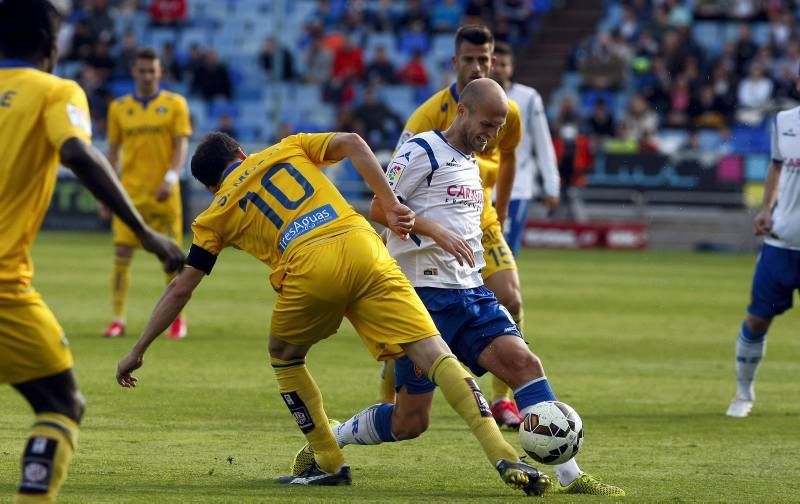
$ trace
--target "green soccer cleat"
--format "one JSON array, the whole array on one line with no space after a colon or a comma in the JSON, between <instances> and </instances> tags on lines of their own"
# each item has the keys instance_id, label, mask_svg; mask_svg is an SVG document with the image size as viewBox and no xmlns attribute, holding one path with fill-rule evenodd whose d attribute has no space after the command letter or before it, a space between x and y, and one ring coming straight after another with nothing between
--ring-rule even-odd
<instances>
[{"instance_id":1,"label":"green soccer cleat","mask_svg":"<svg viewBox=\"0 0 800 504\"><path fill-rule=\"evenodd\" d=\"M290 467L291 475L298 476L301 474L314 464L315 461L313 448L310 445L310 443L306 443L292 458ZM340 424L338 420L329 419L329 425L333 427Z\"/></svg>"},{"instance_id":2,"label":"green soccer cleat","mask_svg":"<svg viewBox=\"0 0 800 504\"><path fill-rule=\"evenodd\" d=\"M307 485L329 486L352 485L351 472L349 466L344 465L335 473L328 473L324 471L313 461L312 465L299 475L284 476L278 478L278 482L282 484L293 485Z\"/></svg>"},{"instance_id":3,"label":"green soccer cleat","mask_svg":"<svg viewBox=\"0 0 800 504\"><path fill-rule=\"evenodd\" d=\"M523 462L513 462L506 460L501 460L496 463L496 468L504 482L512 488L524 491L526 495L541 495L545 493L550 486L550 479L548 475L539 471L535 468Z\"/></svg>"},{"instance_id":4,"label":"green soccer cleat","mask_svg":"<svg viewBox=\"0 0 800 504\"><path fill-rule=\"evenodd\" d=\"M567 486L558 485L553 487L553 492L561 494L577 494L596 495L616 497L621 497L626 495L624 490L618 487L604 483L597 478L586 473L583 473Z\"/></svg>"}]
</instances>

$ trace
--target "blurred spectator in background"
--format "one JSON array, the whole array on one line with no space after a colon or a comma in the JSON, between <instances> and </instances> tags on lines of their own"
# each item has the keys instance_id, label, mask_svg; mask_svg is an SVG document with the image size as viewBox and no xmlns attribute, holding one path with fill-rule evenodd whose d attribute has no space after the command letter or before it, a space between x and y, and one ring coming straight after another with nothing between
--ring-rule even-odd
<instances>
[{"instance_id":1,"label":"blurred spectator in background","mask_svg":"<svg viewBox=\"0 0 800 504\"><path fill-rule=\"evenodd\" d=\"M333 77L341 79L361 79L364 73L363 51L359 47L355 45L351 38L347 36L343 36L341 47L336 51L333 61Z\"/></svg>"},{"instance_id":2,"label":"blurred spectator in background","mask_svg":"<svg viewBox=\"0 0 800 504\"><path fill-rule=\"evenodd\" d=\"M765 76L764 68L759 64L752 64L748 76L741 80L738 87L737 96L740 108L737 113L737 119L742 122L749 124L756 124L760 123L772 96L773 84L771 80Z\"/></svg>"},{"instance_id":3,"label":"blurred spectator in background","mask_svg":"<svg viewBox=\"0 0 800 504\"><path fill-rule=\"evenodd\" d=\"M670 106L665 119L665 124L671 127L680 128L686 128L689 124L689 108L691 97L691 90L689 86L689 79L685 74L681 74L676 78L670 93Z\"/></svg>"},{"instance_id":4,"label":"blurred spectator in background","mask_svg":"<svg viewBox=\"0 0 800 504\"><path fill-rule=\"evenodd\" d=\"M97 37L93 33L87 19L79 19L75 24L71 41L71 49L68 53L67 60L86 60L91 54L93 45Z\"/></svg>"},{"instance_id":5,"label":"blurred spectator in background","mask_svg":"<svg viewBox=\"0 0 800 504\"><path fill-rule=\"evenodd\" d=\"M205 52L202 65L195 70L192 80L191 88L193 93L198 94L206 101L212 101L216 98L220 97L230 99L233 94L231 79L228 67L223 63L219 61L215 50L211 49Z\"/></svg>"},{"instance_id":6,"label":"blurred spectator in background","mask_svg":"<svg viewBox=\"0 0 800 504\"><path fill-rule=\"evenodd\" d=\"M187 0L152 0L150 7L150 13L151 23L158 26L167 27L179 27L185 24L187 13Z\"/></svg>"},{"instance_id":7,"label":"blurred spectator in background","mask_svg":"<svg viewBox=\"0 0 800 504\"><path fill-rule=\"evenodd\" d=\"M115 63L109 52L109 46L106 42L98 41L94 44L92 52L86 62L95 69L99 78L104 81L111 78Z\"/></svg>"},{"instance_id":8,"label":"blurred spectator in background","mask_svg":"<svg viewBox=\"0 0 800 504\"><path fill-rule=\"evenodd\" d=\"M627 131L628 136L638 142L648 139L657 132L658 124L658 116L651 108L643 96L639 94L635 94L631 98L622 121Z\"/></svg>"},{"instance_id":9,"label":"blurred spectator in background","mask_svg":"<svg viewBox=\"0 0 800 504\"><path fill-rule=\"evenodd\" d=\"M619 55L612 51L609 34L601 33L583 61L579 63L579 68L583 78L583 87L601 90L616 90L620 89L625 77L626 63Z\"/></svg>"},{"instance_id":10,"label":"blurred spectator in background","mask_svg":"<svg viewBox=\"0 0 800 504\"><path fill-rule=\"evenodd\" d=\"M752 39L752 33L749 25L745 23L742 23L739 28L739 33L736 45L736 69L737 75L741 76L745 74L750 65L751 60L754 58L758 50L758 46Z\"/></svg>"},{"instance_id":11,"label":"blurred spectator in background","mask_svg":"<svg viewBox=\"0 0 800 504\"><path fill-rule=\"evenodd\" d=\"M389 58L385 47L381 45L376 48L372 61L367 64L364 76L364 80L367 85L378 83L390 84L394 83L396 77L394 65Z\"/></svg>"},{"instance_id":12,"label":"blurred spectator in background","mask_svg":"<svg viewBox=\"0 0 800 504\"><path fill-rule=\"evenodd\" d=\"M234 138L238 137L237 133L232 117L227 113L223 113L219 117L217 125L215 129L217 131L223 132Z\"/></svg>"},{"instance_id":13,"label":"blurred spectator in background","mask_svg":"<svg viewBox=\"0 0 800 504\"><path fill-rule=\"evenodd\" d=\"M99 40L113 45L116 40L114 29L114 22L110 14L107 0L89 0L84 4L87 5L85 19L90 31L93 35L94 40Z\"/></svg>"},{"instance_id":14,"label":"blurred spectator in background","mask_svg":"<svg viewBox=\"0 0 800 504\"><path fill-rule=\"evenodd\" d=\"M126 32L122 39L121 46L114 60L114 68L112 72L112 77L117 79L122 78L128 78L130 74L130 69L135 59L136 53L138 49L137 41L134 34L131 32Z\"/></svg>"},{"instance_id":15,"label":"blurred spectator in background","mask_svg":"<svg viewBox=\"0 0 800 504\"><path fill-rule=\"evenodd\" d=\"M509 36L505 38L507 42L516 47L521 45L527 43L529 34L529 23L532 12L531 3L525 0L497 0L494 5L495 11L494 23L498 25L501 21L508 26Z\"/></svg>"},{"instance_id":16,"label":"blurred spectator in background","mask_svg":"<svg viewBox=\"0 0 800 504\"><path fill-rule=\"evenodd\" d=\"M444 33L451 32L455 32L459 27L462 14L462 8L457 0L443 0L435 5L431 18L431 25L434 32Z\"/></svg>"},{"instance_id":17,"label":"blurred spectator in background","mask_svg":"<svg viewBox=\"0 0 800 504\"><path fill-rule=\"evenodd\" d=\"M691 98L689 109L689 114L691 121L691 126L697 128L707 128L720 129L726 125L726 107L720 98L715 95L713 86L709 85L705 85L701 87L696 95Z\"/></svg>"},{"instance_id":18,"label":"blurred spectator in background","mask_svg":"<svg viewBox=\"0 0 800 504\"><path fill-rule=\"evenodd\" d=\"M375 32L388 32L394 30L394 19L396 19L396 7L392 0L379 0L377 4L373 4L367 9L365 17L365 22L370 29Z\"/></svg>"},{"instance_id":19,"label":"blurred spectator in background","mask_svg":"<svg viewBox=\"0 0 800 504\"><path fill-rule=\"evenodd\" d=\"M275 61L277 53L280 52L281 58L281 69L278 77L282 82L293 81L295 78L293 55L287 48L282 45L279 47L274 37L268 37L265 41L259 56L259 60L262 67L266 72L269 79L273 78L274 72L273 65Z\"/></svg>"},{"instance_id":20,"label":"blurred spectator in background","mask_svg":"<svg viewBox=\"0 0 800 504\"><path fill-rule=\"evenodd\" d=\"M423 58L423 54L419 51L415 51L411 59L399 70L398 75L399 80L404 84L419 87L427 86L429 81L428 75Z\"/></svg>"},{"instance_id":21,"label":"blurred spectator in background","mask_svg":"<svg viewBox=\"0 0 800 504\"><path fill-rule=\"evenodd\" d=\"M591 168L593 161L590 139L580 132L579 118L575 108L574 100L570 97L566 97L562 102L557 121L553 141L561 179L561 199L562 205L550 216L559 218L565 215L570 219L580 222L586 220L586 212L584 206L582 194L582 188L586 186L587 181L586 172Z\"/></svg>"},{"instance_id":22,"label":"blurred spectator in background","mask_svg":"<svg viewBox=\"0 0 800 504\"><path fill-rule=\"evenodd\" d=\"M331 52L324 47L322 36L318 34L312 37L311 42L306 52L305 59L305 81L310 84L322 84L329 81L333 72L333 56Z\"/></svg>"},{"instance_id":23,"label":"blurred spectator in background","mask_svg":"<svg viewBox=\"0 0 800 504\"><path fill-rule=\"evenodd\" d=\"M390 109L379 99L376 87L370 86L365 89L362 102L353 112L354 117L362 126L366 134L365 138L373 150L393 148L404 124L400 117Z\"/></svg>"},{"instance_id":24,"label":"blurred spectator in background","mask_svg":"<svg viewBox=\"0 0 800 504\"><path fill-rule=\"evenodd\" d=\"M641 27L635 13L634 9L632 5L624 5L623 8L622 17L618 30L625 41L631 44L635 43L641 37Z\"/></svg>"},{"instance_id":25,"label":"blurred spectator in background","mask_svg":"<svg viewBox=\"0 0 800 504\"><path fill-rule=\"evenodd\" d=\"M184 72L183 67L175 52L174 44L172 42L168 42L163 45L160 57L162 72L162 81L169 83L176 83L182 81Z\"/></svg>"},{"instance_id":26,"label":"blurred spectator in background","mask_svg":"<svg viewBox=\"0 0 800 504\"><path fill-rule=\"evenodd\" d=\"M590 135L597 137L607 137L615 135L616 125L613 116L608 109L605 99L598 97L593 107L588 120L588 127Z\"/></svg>"},{"instance_id":27,"label":"blurred spectator in background","mask_svg":"<svg viewBox=\"0 0 800 504\"><path fill-rule=\"evenodd\" d=\"M396 28L399 31L417 31L425 33L431 32L431 21L428 7L424 6L421 0L407 0L405 12L399 18Z\"/></svg>"}]
</instances>

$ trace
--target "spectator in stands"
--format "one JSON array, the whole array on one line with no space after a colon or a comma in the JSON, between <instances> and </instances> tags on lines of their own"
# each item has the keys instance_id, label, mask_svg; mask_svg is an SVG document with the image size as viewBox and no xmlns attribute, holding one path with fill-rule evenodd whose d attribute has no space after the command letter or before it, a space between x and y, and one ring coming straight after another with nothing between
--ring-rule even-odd
<instances>
[{"instance_id":1,"label":"spectator in stands","mask_svg":"<svg viewBox=\"0 0 800 504\"><path fill-rule=\"evenodd\" d=\"M464 18L461 24L485 24L485 20L491 20L494 16L494 6L491 0L468 0L464 9Z\"/></svg>"},{"instance_id":2,"label":"spectator in stands","mask_svg":"<svg viewBox=\"0 0 800 504\"><path fill-rule=\"evenodd\" d=\"M150 11L151 23L157 26L170 27L178 27L183 26L186 20L187 12L187 0L152 0L150 7Z\"/></svg>"},{"instance_id":3,"label":"spectator in stands","mask_svg":"<svg viewBox=\"0 0 800 504\"><path fill-rule=\"evenodd\" d=\"M689 114L691 121L691 126L697 128L708 128L719 129L726 126L726 108L719 97L716 96L713 86L709 84L700 87L699 92L691 98L689 109Z\"/></svg>"},{"instance_id":4,"label":"spectator in stands","mask_svg":"<svg viewBox=\"0 0 800 504\"><path fill-rule=\"evenodd\" d=\"M96 70L99 78L104 81L110 79L115 65L115 63L109 52L109 45L105 42L98 40L94 45L93 50L90 56L86 61Z\"/></svg>"},{"instance_id":5,"label":"spectator in stands","mask_svg":"<svg viewBox=\"0 0 800 504\"><path fill-rule=\"evenodd\" d=\"M670 108L670 91L672 84L671 74L666 67L665 61L661 57L653 58L650 73L651 75L647 83L641 90L642 95L645 97L655 111L661 115L666 115Z\"/></svg>"},{"instance_id":6,"label":"spectator in stands","mask_svg":"<svg viewBox=\"0 0 800 504\"><path fill-rule=\"evenodd\" d=\"M632 5L624 5L623 7L622 18L619 27L619 31L624 40L630 44L636 43L639 39L641 35L641 28Z\"/></svg>"},{"instance_id":7,"label":"spectator in stands","mask_svg":"<svg viewBox=\"0 0 800 504\"><path fill-rule=\"evenodd\" d=\"M455 32L459 26L462 14L462 8L460 4L457 0L442 0L433 8L433 12L431 18L431 25L434 32L443 33Z\"/></svg>"},{"instance_id":8,"label":"spectator in stands","mask_svg":"<svg viewBox=\"0 0 800 504\"><path fill-rule=\"evenodd\" d=\"M689 108L691 97L691 91L688 78L685 74L681 74L676 78L673 86L670 92L670 105L665 122L669 127L684 128L689 125Z\"/></svg>"},{"instance_id":9,"label":"spectator in stands","mask_svg":"<svg viewBox=\"0 0 800 504\"><path fill-rule=\"evenodd\" d=\"M370 84L377 83L390 84L394 83L396 77L394 66L389 58L385 47L381 45L376 48L373 60L367 65L364 76L365 83Z\"/></svg>"},{"instance_id":10,"label":"spectator in stands","mask_svg":"<svg viewBox=\"0 0 800 504\"><path fill-rule=\"evenodd\" d=\"M795 26L796 21L790 9L784 8L781 12L774 16L770 23L770 44L775 48L782 48L791 43L792 37L797 35L797 30Z\"/></svg>"},{"instance_id":11,"label":"spectator in stands","mask_svg":"<svg viewBox=\"0 0 800 504\"><path fill-rule=\"evenodd\" d=\"M361 79L364 73L363 52L358 46L357 47L349 36L343 36L342 45L334 55L333 64L333 77L340 79Z\"/></svg>"},{"instance_id":12,"label":"spectator in stands","mask_svg":"<svg viewBox=\"0 0 800 504\"><path fill-rule=\"evenodd\" d=\"M414 51L412 58L398 71L398 77L401 82L407 85L418 87L423 87L428 85L429 79L421 51Z\"/></svg>"},{"instance_id":13,"label":"spectator in stands","mask_svg":"<svg viewBox=\"0 0 800 504\"><path fill-rule=\"evenodd\" d=\"M94 40L100 40L110 44L114 43L116 38L114 31L114 22L110 15L109 8L107 4L107 0L89 0L85 19L93 36Z\"/></svg>"},{"instance_id":14,"label":"spectator in stands","mask_svg":"<svg viewBox=\"0 0 800 504\"><path fill-rule=\"evenodd\" d=\"M553 141L561 179L561 207L551 214L552 217L559 217L565 214L568 218L580 222L586 220L586 215L582 192L587 182L586 172L591 168L593 161L589 138L581 134L574 107L574 103L566 98L562 105Z\"/></svg>"},{"instance_id":15,"label":"spectator in stands","mask_svg":"<svg viewBox=\"0 0 800 504\"><path fill-rule=\"evenodd\" d=\"M295 80L293 56L291 52L282 45L279 46L274 37L268 37L265 41L259 56L260 63L270 80L274 75L274 69L273 65L278 53L280 53L281 63L281 69L278 77L280 81L286 82ZM230 135L235 138L235 135Z\"/></svg>"},{"instance_id":16,"label":"spectator in stands","mask_svg":"<svg viewBox=\"0 0 800 504\"><path fill-rule=\"evenodd\" d=\"M198 94L206 101L212 101L216 98L220 97L230 99L233 95L232 84L228 67L224 63L220 62L215 51L212 48L204 53L203 63L195 72L193 76L191 88L193 93Z\"/></svg>"},{"instance_id":17,"label":"spectator in stands","mask_svg":"<svg viewBox=\"0 0 800 504\"><path fill-rule=\"evenodd\" d=\"M645 141L650 138L655 134L658 127L658 116L651 108L643 96L639 94L634 94L630 100L622 121L626 128L628 136L639 142Z\"/></svg>"},{"instance_id":18,"label":"spectator in stands","mask_svg":"<svg viewBox=\"0 0 800 504\"><path fill-rule=\"evenodd\" d=\"M663 4L658 4L653 9L653 15L647 29L653 36L657 40L662 40L665 33L671 30L669 21L667 7Z\"/></svg>"},{"instance_id":19,"label":"spectator in stands","mask_svg":"<svg viewBox=\"0 0 800 504\"><path fill-rule=\"evenodd\" d=\"M776 80L775 89L774 87L773 95L776 100L787 100L796 102L800 102L800 92L795 84L797 75L791 67L787 66L783 66L781 69L783 73Z\"/></svg>"},{"instance_id":20,"label":"spectator in stands","mask_svg":"<svg viewBox=\"0 0 800 504\"><path fill-rule=\"evenodd\" d=\"M794 41L784 46L781 56L773 62L772 69L772 78L778 82L785 80L787 75L792 75L791 80L794 81L794 77L800 66L800 43Z\"/></svg>"},{"instance_id":21,"label":"spectator in stands","mask_svg":"<svg viewBox=\"0 0 800 504\"><path fill-rule=\"evenodd\" d=\"M396 28L399 31L413 31L417 26L421 32L428 33L432 31L429 9L423 5L421 0L407 0L405 12L400 15Z\"/></svg>"},{"instance_id":22,"label":"spectator in stands","mask_svg":"<svg viewBox=\"0 0 800 504\"><path fill-rule=\"evenodd\" d=\"M323 39L321 35L317 34L312 37L311 42L305 54L305 79L308 84L322 84L328 82L332 76L333 68L333 55L323 45Z\"/></svg>"},{"instance_id":23,"label":"spectator in stands","mask_svg":"<svg viewBox=\"0 0 800 504\"><path fill-rule=\"evenodd\" d=\"M519 47L527 42L529 31L529 22L533 13L530 2L523 0L497 0L495 3L495 14L494 21L496 25L502 22L508 25L510 29L510 35L506 40L514 47Z\"/></svg>"},{"instance_id":24,"label":"spectator in stands","mask_svg":"<svg viewBox=\"0 0 800 504\"><path fill-rule=\"evenodd\" d=\"M746 23L742 23L739 28L739 33L736 45L736 67L737 75L743 76L750 65L751 61L755 56L758 50L757 44L753 41L750 26Z\"/></svg>"},{"instance_id":25,"label":"spectator in stands","mask_svg":"<svg viewBox=\"0 0 800 504\"><path fill-rule=\"evenodd\" d=\"M602 33L597 36L596 41L589 53L583 61L579 63L579 68L583 78L583 87L601 90L619 90L624 80L626 67L625 61L611 50L611 40L608 34Z\"/></svg>"},{"instance_id":26,"label":"spectator in stands","mask_svg":"<svg viewBox=\"0 0 800 504\"><path fill-rule=\"evenodd\" d=\"M322 95L323 101L333 104L340 108L348 107L352 102L356 95L356 90L353 79L349 78L343 78L335 77L323 84Z\"/></svg>"},{"instance_id":27,"label":"spectator in stands","mask_svg":"<svg viewBox=\"0 0 800 504\"><path fill-rule=\"evenodd\" d=\"M715 98L722 107L723 113L729 122L733 117L736 104L736 96L735 77L732 70L721 63L716 66L712 72L712 84L714 88Z\"/></svg>"},{"instance_id":28,"label":"spectator in stands","mask_svg":"<svg viewBox=\"0 0 800 504\"><path fill-rule=\"evenodd\" d=\"M592 136L601 138L615 136L616 126L613 115L609 111L605 99L599 97L595 102L594 106L590 114L588 121L589 132Z\"/></svg>"},{"instance_id":29,"label":"spectator in stands","mask_svg":"<svg viewBox=\"0 0 800 504\"><path fill-rule=\"evenodd\" d=\"M366 24L372 31L379 32L389 32L394 30L394 21L397 17L397 10L395 4L390 0L379 0L377 4L367 9L365 20Z\"/></svg>"},{"instance_id":30,"label":"spectator in stands","mask_svg":"<svg viewBox=\"0 0 800 504\"><path fill-rule=\"evenodd\" d=\"M133 32L126 32L123 37L120 48L114 59L114 68L112 72L112 78L122 78L127 79L130 75L130 68L134 61L138 47L137 41Z\"/></svg>"},{"instance_id":31,"label":"spectator in stands","mask_svg":"<svg viewBox=\"0 0 800 504\"><path fill-rule=\"evenodd\" d=\"M160 57L160 59L162 70L162 81L169 83L174 83L181 82L183 78L184 69L175 52L174 43L168 42L163 45Z\"/></svg>"},{"instance_id":32,"label":"spectator in stands","mask_svg":"<svg viewBox=\"0 0 800 504\"><path fill-rule=\"evenodd\" d=\"M232 117L226 112L220 115L217 125L215 130L225 133L232 137L238 138L238 136L234 134L238 133L235 128Z\"/></svg>"},{"instance_id":33,"label":"spectator in stands","mask_svg":"<svg viewBox=\"0 0 800 504\"><path fill-rule=\"evenodd\" d=\"M74 61L85 61L91 54L93 46L97 38L91 29L90 25L86 19L80 19L75 24L71 44L71 49L68 53L67 59Z\"/></svg>"},{"instance_id":34,"label":"spectator in stands","mask_svg":"<svg viewBox=\"0 0 800 504\"><path fill-rule=\"evenodd\" d=\"M404 124L400 117L384 104L384 102L378 99L376 87L372 86L366 88L362 102L353 112L354 118L362 125L368 143L373 150L393 148Z\"/></svg>"},{"instance_id":35,"label":"spectator in stands","mask_svg":"<svg viewBox=\"0 0 800 504\"><path fill-rule=\"evenodd\" d=\"M326 28L336 28L343 13L343 12L338 3L334 9L328 0L317 0L317 4L310 17L313 22L319 23Z\"/></svg>"},{"instance_id":36,"label":"spectator in stands","mask_svg":"<svg viewBox=\"0 0 800 504\"><path fill-rule=\"evenodd\" d=\"M771 80L765 76L764 68L758 64L753 64L747 77L743 79L739 84L737 95L739 106L746 109L763 110L769 103L773 88L773 84Z\"/></svg>"}]
</instances>

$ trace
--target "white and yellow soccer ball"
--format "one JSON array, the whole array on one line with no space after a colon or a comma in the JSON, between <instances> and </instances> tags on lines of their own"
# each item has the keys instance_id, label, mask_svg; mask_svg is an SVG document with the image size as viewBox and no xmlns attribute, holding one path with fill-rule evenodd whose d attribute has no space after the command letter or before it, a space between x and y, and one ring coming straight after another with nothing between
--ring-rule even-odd
<instances>
[{"instance_id":1,"label":"white and yellow soccer ball","mask_svg":"<svg viewBox=\"0 0 800 504\"><path fill-rule=\"evenodd\" d=\"M545 401L537 404L527 411L519 428L519 434L522 447L527 454L539 463L550 465L561 464L573 458L581 449L584 438L582 420L575 410L567 404L557 401Z\"/></svg>"}]
</instances>

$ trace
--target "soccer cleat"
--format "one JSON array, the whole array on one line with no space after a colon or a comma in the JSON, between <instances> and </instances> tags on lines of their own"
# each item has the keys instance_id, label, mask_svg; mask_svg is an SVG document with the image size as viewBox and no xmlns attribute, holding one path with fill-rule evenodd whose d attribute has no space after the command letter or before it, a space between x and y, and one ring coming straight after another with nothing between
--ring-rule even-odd
<instances>
[{"instance_id":1,"label":"soccer cleat","mask_svg":"<svg viewBox=\"0 0 800 504\"><path fill-rule=\"evenodd\" d=\"M103 336L107 338L122 337L125 333L125 327L124 323L115 320L103 331Z\"/></svg>"},{"instance_id":2,"label":"soccer cleat","mask_svg":"<svg viewBox=\"0 0 800 504\"><path fill-rule=\"evenodd\" d=\"M581 473L581 475L568 485L565 486L559 485L553 488L553 493L566 494L575 494L596 495L616 497L620 497L625 496L625 491L618 487L604 483L595 477L586 473Z\"/></svg>"},{"instance_id":3,"label":"soccer cleat","mask_svg":"<svg viewBox=\"0 0 800 504\"><path fill-rule=\"evenodd\" d=\"M513 462L506 460L499 460L496 465L497 470L506 485L524 491L526 495L541 495L545 493L551 485L550 478L547 474L541 472L535 468L523 462Z\"/></svg>"},{"instance_id":4,"label":"soccer cleat","mask_svg":"<svg viewBox=\"0 0 800 504\"><path fill-rule=\"evenodd\" d=\"M515 403L509 400L501 400L492 404L491 409L492 414L499 427L505 426L516 431L523 420Z\"/></svg>"},{"instance_id":5,"label":"soccer cleat","mask_svg":"<svg viewBox=\"0 0 800 504\"><path fill-rule=\"evenodd\" d=\"M753 401L739 396L738 395L733 398L727 410L726 415L730 417L741 418L747 417L751 411L753 405Z\"/></svg>"},{"instance_id":6,"label":"soccer cleat","mask_svg":"<svg viewBox=\"0 0 800 504\"><path fill-rule=\"evenodd\" d=\"M187 325L184 318L178 316L172 323L168 331L168 337L176 340L185 338L187 334Z\"/></svg>"},{"instance_id":7,"label":"soccer cleat","mask_svg":"<svg viewBox=\"0 0 800 504\"><path fill-rule=\"evenodd\" d=\"M314 460L314 463L299 475L284 476L278 478L278 482L282 484L297 485L313 485L328 486L351 485L352 481L351 474L349 466L344 465L335 473L328 473L322 470Z\"/></svg>"},{"instance_id":8,"label":"soccer cleat","mask_svg":"<svg viewBox=\"0 0 800 504\"><path fill-rule=\"evenodd\" d=\"M290 467L291 475L296 476L300 475L315 463L314 451L309 442L307 443L293 456ZM338 420L329 419L329 425L333 427L340 424Z\"/></svg>"}]
</instances>

